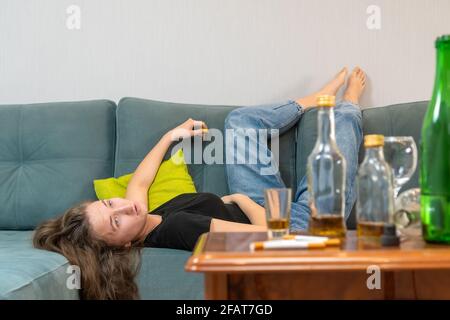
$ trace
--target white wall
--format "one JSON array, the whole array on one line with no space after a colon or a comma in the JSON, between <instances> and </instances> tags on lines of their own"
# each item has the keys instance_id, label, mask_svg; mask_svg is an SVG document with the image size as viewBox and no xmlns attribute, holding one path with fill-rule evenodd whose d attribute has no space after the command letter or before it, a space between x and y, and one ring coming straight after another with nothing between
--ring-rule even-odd
<instances>
[{"instance_id":1,"label":"white wall","mask_svg":"<svg viewBox=\"0 0 450 320\"><path fill-rule=\"evenodd\" d=\"M429 99L432 90L434 71L434 40L439 34L450 33L450 0L173 0L0 0L0 104L107 98L116 101L124 96L136 96L145 98L178 102L243 105L264 103L299 97L317 89L343 66L353 67L358 64L367 71L370 80L362 104L367 107L384 105L393 103ZM76 3L81 9L81 30L70 30L66 27L67 7ZM368 5L378 5L381 10L381 30L369 30L365 24L369 16L366 12Z\"/></svg>"}]
</instances>

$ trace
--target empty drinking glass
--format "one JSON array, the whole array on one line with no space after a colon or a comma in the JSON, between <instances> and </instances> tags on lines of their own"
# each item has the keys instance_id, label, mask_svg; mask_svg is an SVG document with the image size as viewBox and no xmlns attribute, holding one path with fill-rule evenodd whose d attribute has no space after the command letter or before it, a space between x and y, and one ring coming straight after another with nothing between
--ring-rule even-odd
<instances>
[{"instance_id":1,"label":"empty drinking glass","mask_svg":"<svg viewBox=\"0 0 450 320\"><path fill-rule=\"evenodd\" d=\"M417 147L413 137L407 136L402 137L385 137L384 151L385 159L391 167L393 175L394 196L396 199L402 186L409 180L416 170L417 162Z\"/></svg>"}]
</instances>

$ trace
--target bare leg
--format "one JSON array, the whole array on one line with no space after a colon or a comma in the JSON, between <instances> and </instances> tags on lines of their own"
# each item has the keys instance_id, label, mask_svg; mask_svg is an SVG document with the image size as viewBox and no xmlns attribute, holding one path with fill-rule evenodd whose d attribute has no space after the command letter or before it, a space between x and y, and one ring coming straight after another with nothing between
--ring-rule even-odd
<instances>
[{"instance_id":1,"label":"bare leg","mask_svg":"<svg viewBox=\"0 0 450 320\"><path fill-rule=\"evenodd\" d=\"M347 69L345 66L337 75L320 90L317 92L305 97L296 100L296 102L306 109L306 108L313 107L317 105L316 100L319 95L331 95L335 96L340 87L345 83L345 79L347 75Z\"/></svg>"},{"instance_id":2,"label":"bare leg","mask_svg":"<svg viewBox=\"0 0 450 320\"><path fill-rule=\"evenodd\" d=\"M348 82L348 86L344 94L343 101L337 104L334 110L335 118L336 142L341 152L344 156L347 162L345 197L346 219L348 217L356 199L355 180L358 164L358 153L359 147L363 138L362 125L362 118L361 111L358 104L359 99L363 92L365 84L365 73L357 66L350 76ZM295 200L292 204L291 211L291 230L304 230L308 228L308 223L310 215L309 200L309 194L307 188L307 179L304 175L298 183Z\"/></svg>"},{"instance_id":3,"label":"bare leg","mask_svg":"<svg viewBox=\"0 0 450 320\"><path fill-rule=\"evenodd\" d=\"M366 76L364 72L360 67L356 67L352 72L350 76L348 81L348 85L342 100L350 102L356 105L359 105L359 99L365 87L366 80Z\"/></svg>"},{"instance_id":4,"label":"bare leg","mask_svg":"<svg viewBox=\"0 0 450 320\"><path fill-rule=\"evenodd\" d=\"M226 139L228 145L226 146L227 154L227 162L226 167L228 184L230 193L234 194L238 193L247 195L254 201L260 205L264 205L264 189L271 188L284 188L285 186L275 161L271 161L269 164L259 161L255 164L249 163L242 164L238 162L238 154L242 155L244 159L250 158L250 148L243 147L239 148L239 144L235 143L235 139L249 139L250 145L256 145L260 154L267 155L269 159L273 155L266 143L258 139L246 136L243 129L251 128L256 130L263 129L269 130L274 129L281 135L297 123L303 113L305 108L312 107L317 105L316 100L318 95L323 94L335 95L337 91L344 84L348 69L344 68L330 82L317 92L307 97L301 98L296 101L291 101L275 104L247 107L234 109L230 112L225 120L225 128L227 132L232 132L236 134Z\"/></svg>"}]
</instances>

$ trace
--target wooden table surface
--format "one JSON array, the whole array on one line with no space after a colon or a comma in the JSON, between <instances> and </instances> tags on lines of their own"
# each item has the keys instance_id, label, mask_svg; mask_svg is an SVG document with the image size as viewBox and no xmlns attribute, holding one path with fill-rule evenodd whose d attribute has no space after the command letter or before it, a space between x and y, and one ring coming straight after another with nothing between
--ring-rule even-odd
<instances>
[{"instance_id":1,"label":"wooden table surface","mask_svg":"<svg viewBox=\"0 0 450 320\"><path fill-rule=\"evenodd\" d=\"M349 231L346 238L342 243L341 247L309 250L271 250L250 252L250 242L267 240L266 232L256 233L207 233L201 236L193 253L186 265L186 270L200 272L225 271L251 272L265 270L281 271L304 270L366 270L368 265L376 265L385 270L420 269L450 268L450 246L442 245L433 245L427 244L420 238L402 242L400 247L376 247L359 242L354 231Z\"/></svg>"},{"instance_id":2,"label":"wooden table surface","mask_svg":"<svg viewBox=\"0 0 450 320\"><path fill-rule=\"evenodd\" d=\"M276 291L273 282L293 282L285 285L285 290L295 285L302 286L306 291L308 287L317 288L311 295L303 293L289 293L287 298L338 298L407 298L450 298L450 246L426 244L420 237L402 242L400 247L379 247L367 245L358 240L354 231L349 231L339 247L313 250L271 250L251 252L250 243L267 239L267 233L206 233L200 237L191 257L186 263L185 270L193 272L203 272L206 276L206 297L213 299L226 299L231 298L246 299L285 298L281 293L270 294L266 292L266 296L256 295L239 283L244 282L255 290L264 283ZM383 292L367 291L365 281L368 276L367 268L375 264L383 273ZM348 282L352 280L362 282L351 286ZM334 285L337 287L333 290L329 287ZM318 291L322 284L323 292ZM336 274L340 275L337 279Z\"/></svg>"}]
</instances>

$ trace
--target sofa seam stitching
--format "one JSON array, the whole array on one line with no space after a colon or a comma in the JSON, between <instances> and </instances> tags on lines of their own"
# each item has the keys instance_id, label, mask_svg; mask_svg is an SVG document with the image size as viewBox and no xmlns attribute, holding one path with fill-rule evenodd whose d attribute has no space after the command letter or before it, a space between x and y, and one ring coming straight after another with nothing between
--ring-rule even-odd
<instances>
[{"instance_id":1,"label":"sofa seam stitching","mask_svg":"<svg viewBox=\"0 0 450 320\"><path fill-rule=\"evenodd\" d=\"M119 130L120 132L119 125L119 112L122 105L120 100L119 102L119 104L117 106L115 114L116 120L115 118L116 124L116 128L115 135L116 133L115 140L114 160L113 172L113 176L116 177L117 171L117 165L119 161L118 160L120 141L120 137ZM125 98L121 99L122 100L127 98Z\"/></svg>"},{"instance_id":2,"label":"sofa seam stitching","mask_svg":"<svg viewBox=\"0 0 450 320\"><path fill-rule=\"evenodd\" d=\"M22 120L23 106L22 104L19 108L19 113L18 134L18 143L20 160L20 164L18 169L19 171L17 176L16 185L15 204L15 210L14 214L15 226L16 228L19 224L18 223L18 198L20 182L20 174L22 169L23 157L22 150L23 152L22 141L22 134L21 130L22 126Z\"/></svg>"},{"instance_id":3,"label":"sofa seam stitching","mask_svg":"<svg viewBox=\"0 0 450 320\"><path fill-rule=\"evenodd\" d=\"M111 171L111 176L114 176L115 170L115 164L116 150L116 146L117 140L116 142L117 136L117 104L113 102L111 102L111 106L112 104L114 108L113 116L114 116L113 126L114 125L113 131L112 147L112 151L113 153L111 158L112 164L111 168L112 172Z\"/></svg>"}]
</instances>

